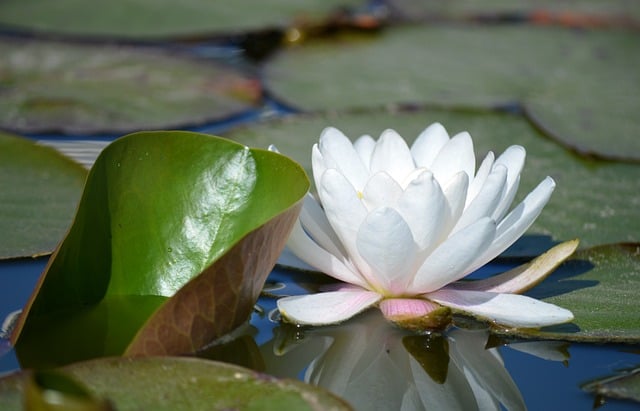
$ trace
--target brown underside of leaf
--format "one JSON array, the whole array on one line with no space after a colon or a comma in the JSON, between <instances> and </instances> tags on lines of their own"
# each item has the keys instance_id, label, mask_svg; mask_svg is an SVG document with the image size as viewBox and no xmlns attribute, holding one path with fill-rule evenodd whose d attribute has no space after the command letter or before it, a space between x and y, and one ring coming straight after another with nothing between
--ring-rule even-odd
<instances>
[{"instance_id":1,"label":"brown underside of leaf","mask_svg":"<svg viewBox=\"0 0 640 411\"><path fill-rule=\"evenodd\" d=\"M302 201L247 235L227 253L197 277L193 279L162 305L140 330L125 352L124 356L147 356L191 353L238 327L248 319L264 283L286 242L289 233L300 212Z\"/></svg>"}]
</instances>

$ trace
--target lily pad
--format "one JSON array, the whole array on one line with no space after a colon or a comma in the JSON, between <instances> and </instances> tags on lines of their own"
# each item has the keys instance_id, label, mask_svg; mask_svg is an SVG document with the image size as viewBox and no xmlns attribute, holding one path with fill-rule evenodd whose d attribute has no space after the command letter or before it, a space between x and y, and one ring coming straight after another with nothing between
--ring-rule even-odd
<instances>
[{"instance_id":1,"label":"lily pad","mask_svg":"<svg viewBox=\"0 0 640 411\"><path fill-rule=\"evenodd\" d=\"M436 16L451 17L466 17L475 15L488 16L500 14L507 14L511 16L522 16L526 13L535 13L531 18L535 21L545 15L556 13L561 21L572 22L589 21L602 24L632 17L640 19L640 7L637 3L624 0L613 0L605 2L593 0L488 0L481 2L470 0L452 0L445 2L401 0L388 0L395 11L411 19L416 19ZM542 19L542 23L549 22Z\"/></svg>"},{"instance_id":2,"label":"lily pad","mask_svg":"<svg viewBox=\"0 0 640 411\"><path fill-rule=\"evenodd\" d=\"M219 64L157 49L102 45L74 44L33 40L6 39L0 39L0 101L0 127L26 133L61 132L73 134L120 133L144 129L169 128L201 124L245 111L260 102L261 88L257 79Z\"/></svg>"},{"instance_id":3,"label":"lily pad","mask_svg":"<svg viewBox=\"0 0 640 411\"><path fill-rule=\"evenodd\" d=\"M246 147L221 138L191 132L140 132L118 139L104 150L91 170L74 222L66 238L53 255L12 336L22 366L49 366L106 355L162 355L192 352L237 327L248 318L265 280L277 258L299 211L300 201L308 188L308 180L299 165L276 153Z\"/></svg>"},{"instance_id":4,"label":"lily pad","mask_svg":"<svg viewBox=\"0 0 640 411\"><path fill-rule=\"evenodd\" d=\"M514 143L524 146L527 151L527 161L523 171L519 193L520 199L546 176L550 175L557 181L557 187L550 201L525 237L516 243L510 255L534 257L547 250L554 242L580 238L582 248L602 244L640 240L640 166L636 165L583 159L565 150L539 133L522 116L484 112L458 112L450 110L415 110L411 112L388 112L380 110L371 110L357 113L304 115L265 123L255 127L238 129L227 136L245 144L260 146L275 144L281 152L300 162L311 176L311 146L316 143L323 128L330 125L337 127L353 139L365 133L377 138L385 128L394 128L410 142L428 125L436 121L442 122L451 135L464 130L469 131L473 137L477 155L482 158L489 149L498 154Z\"/></svg>"},{"instance_id":5,"label":"lily pad","mask_svg":"<svg viewBox=\"0 0 640 411\"><path fill-rule=\"evenodd\" d=\"M640 72L627 68L638 66L640 58L634 49L640 37L636 31L612 30L587 30L579 31L555 27L539 27L524 25L469 26L441 25L419 25L407 27L393 27L379 35L365 39L316 42L283 51L266 66L265 85L275 94L289 103L306 110L335 110L417 103L440 107L485 109L495 107L526 108L551 136L579 151L604 157L640 160L640 140L633 137L640 133L640 121L635 114L640 110Z\"/></svg>"},{"instance_id":6,"label":"lily pad","mask_svg":"<svg viewBox=\"0 0 640 411\"><path fill-rule=\"evenodd\" d=\"M82 383L92 396L109 400L117 410L169 410L173 411L201 409L226 410L274 410L278 409L313 410L351 410L344 401L322 389L293 380L278 379L233 365L192 358L163 357L159 358L107 358L75 364L59 369L59 373ZM23 410L23 396L32 374L27 371L0 379L0 408L7 411Z\"/></svg>"},{"instance_id":7,"label":"lily pad","mask_svg":"<svg viewBox=\"0 0 640 411\"><path fill-rule=\"evenodd\" d=\"M50 148L41 146L30 140L17 136L0 132L0 233L0 259L23 257L32 257L50 253L63 237L72 220L74 212L80 197L87 172L79 165Z\"/></svg>"},{"instance_id":8,"label":"lily pad","mask_svg":"<svg viewBox=\"0 0 640 411\"><path fill-rule=\"evenodd\" d=\"M579 251L541 284L529 291L527 295L570 309L576 318L571 324L549 327L539 330L498 330L498 333L523 337L585 342L627 342L638 343L640 339L640 317L636 314L640 309L640 303L637 298L637 291L640 287L640 243L626 243L600 246Z\"/></svg>"},{"instance_id":9,"label":"lily pad","mask_svg":"<svg viewBox=\"0 0 640 411\"><path fill-rule=\"evenodd\" d=\"M81 36L148 39L176 36L186 36L260 29L272 26L285 26L297 18L321 18L338 6L361 5L361 0L331 0L325 1L303 0L278 0L266 2L258 0L237 0L232 3L203 0L193 0L177 2L169 0L116 0L105 3L90 3L80 0L61 0L54 3L41 0L25 0L23 1L4 1L0 3L0 23L8 27L20 30Z\"/></svg>"}]
</instances>

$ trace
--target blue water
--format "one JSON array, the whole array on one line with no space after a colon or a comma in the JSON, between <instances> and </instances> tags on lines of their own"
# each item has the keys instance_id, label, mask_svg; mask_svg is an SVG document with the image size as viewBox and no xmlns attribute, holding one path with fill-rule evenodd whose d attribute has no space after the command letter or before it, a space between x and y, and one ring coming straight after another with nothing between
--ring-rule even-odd
<instances>
[{"instance_id":1,"label":"blue water","mask_svg":"<svg viewBox=\"0 0 640 411\"><path fill-rule=\"evenodd\" d=\"M637 347L631 346L609 345L572 344L568 346L569 356L565 362L546 360L512 348L508 345L498 347L506 368L530 410L585 410L592 409L594 402L594 396L579 389L580 384L592 379L609 375L617 371L637 366L639 362ZM0 318L24 305L47 261L47 257L43 258L0 262ZM266 353L273 343L274 329L279 324L270 319L270 314L275 307L275 300L271 297L261 297L258 304L259 310L252 317L251 323L252 335L256 345ZM286 283L286 290L277 291L273 293L296 293L305 291L292 280L300 277L283 270L275 270L269 278L269 283ZM292 374L303 380L306 366L291 360L291 370L286 370L288 357L284 356L281 361L284 365L272 370L268 368L264 371L279 374ZM638 409L638 405L631 402L615 400L608 400L598 409L607 410L631 410ZM0 356L0 374L17 369L19 364L12 351ZM500 267L489 267L486 271L492 271Z\"/></svg>"}]
</instances>

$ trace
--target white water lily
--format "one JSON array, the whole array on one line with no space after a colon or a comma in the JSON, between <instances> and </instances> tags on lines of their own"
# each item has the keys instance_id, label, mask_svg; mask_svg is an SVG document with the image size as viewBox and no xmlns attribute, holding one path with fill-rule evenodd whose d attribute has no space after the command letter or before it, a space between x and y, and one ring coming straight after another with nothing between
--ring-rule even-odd
<instances>
[{"instance_id":1,"label":"white water lily","mask_svg":"<svg viewBox=\"0 0 640 411\"><path fill-rule=\"evenodd\" d=\"M486 280L470 282L459 281L503 252L527 230L547 203L555 187L554 179L547 177L519 204L509 211L517 190L525 158L525 148L513 145L497 158L490 151L477 169L472 139L466 131L451 138L442 125L435 123L424 130L411 147L394 130L386 130L377 141L365 134L353 143L336 128L326 128L312 151L313 174L320 202L309 193L287 245L294 254L309 265L345 283L331 291L310 295L286 297L278 300L278 308L287 320L300 324L321 325L341 322L376 304L388 319L402 324L433 315L443 306L508 326L537 327L570 321L574 317L570 311L535 299L517 294L535 285L575 249L577 242L566 243L549 253L541 262Z\"/></svg>"}]
</instances>

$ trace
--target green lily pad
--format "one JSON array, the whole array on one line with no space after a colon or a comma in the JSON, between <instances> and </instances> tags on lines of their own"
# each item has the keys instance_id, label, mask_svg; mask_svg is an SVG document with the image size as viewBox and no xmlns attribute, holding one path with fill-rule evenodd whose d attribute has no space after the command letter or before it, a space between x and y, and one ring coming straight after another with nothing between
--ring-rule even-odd
<instances>
[{"instance_id":1,"label":"green lily pad","mask_svg":"<svg viewBox=\"0 0 640 411\"><path fill-rule=\"evenodd\" d=\"M413 19L437 16L452 17L467 17L471 15L488 15L506 13L513 15L517 13L559 13L560 17L569 13L570 16L575 16L574 21L579 17L590 18L596 22L603 20L607 22L612 18L617 19L640 18L640 7L637 3L624 0L612 0L604 2L597 0L501 0L488 0L481 2L470 0L452 0L445 2L440 2L401 0L390 0L391 5L399 13Z\"/></svg>"},{"instance_id":2,"label":"green lily pad","mask_svg":"<svg viewBox=\"0 0 640 411\"><path fill-rule=\"evenodd\" d=\"M539 27L523 25L471 26L420 25L407 27L393 27L377 36L355 40L320 41L284 51L266 65L265 85L275 94L289 103L306 110L339 110L385 106L403 103L416 103L439 107L487 109L497 106L524 107L551 136L579 151L604 157L640 160L640 140L633 137L640 133L640 121L635 114L640 110L640 72L627 68L639 66L640 56L634 51L640 35L633 31L597 30L579 31L555 27Z\"/></svg>"},{"instance_id":3,"label":"green lily pad","mask_svg":"<svg viewBox=\"0 0 640 411\"><path fill-rule=\"evenodd\" d=\"M237 327L248 318L265 280L282 248L299 211L300 201L308 189L308 180L299 165L276 153L246 147L221 138L190 132L140 132L118 139L104 150L91 170L74 222L66 238L52 257L12 336L22 366L50 366L106 355L162 355L192 352Z\"/></svg>"},{"instance_id":4,"label":"green lily pad","mask_svg":"<svg viewBox=\"0 0 640 411\"><path fill-rule=\"evenodd\" d=\"M162 357L158 358L107 358L75 364L56 370L61 374L83 384L88 392L95 397L109 400L117 410L169 410L173 411L202 409L223 410L334 410L338 411L351 409L344 401L322 389L294 380L278 379L237 366L193 358ZM22 410L24 393L32 373L24 372L0 379L0 408L7 411Z\"/></svg>"},{"instance_id":5,"label":"green lily pad","mask_svg":"<svg viewBox=\"0 0 640 411\"><path fill-rule=\"evenodd\" d=\"M0 104L0 127L26 133L47 132L61 132L74 134L119 133L145 129L169 128L200 124L242 112L257 104L261 97L261 87L256 79L215 63L157 49L102 45L72 44L33 40L0 39Z\"/></svg>"},{"instance_id":6,"label":"green lily pad","mask_svg":"<svg viewBox=\"0 0 640 411\"><path fill-rule=\"evenodd\" d=\"M54 3L40 0L25 0L23 1L4 1L0 3L0 24L20 30L81 36L150 39L162 37L197 35L260 29L272 26L280 27L290 23L297 18L321 18L338 6L361 5L361 0L330 0L326 1L300 0L278 0L266 2L258 0L237 0L232 3L203 0L193 0L177 2L169 0L116 0L105 3L90 3L80 0L61 0Z\"/></svg>"},{"instance_id":7,"label":"green lily pad","mask_svg":"<svg viewBox=\"0 0 640 411\"><path fill-rule=\"evenodd\" d=\"M605 245L578 251L545 281L528 292L527 295L570 309L576 318L572 323L549 327L539 330L510 329L497 331L497 333L527 338L558 339L568 341L589 342L629 342L636 343L640 341L640 318L636 314L640 308L636 294L640 286L640 244L635 243Z\"/></svg>"},{"instance_id":8,"label":"green lily pad","mask_svg":"<svg viewBox=\"0 0 640 411\"><path fill-rule=\"evenodd\" d=\"M87 172L78 164L63 156L53 149L39 145L28 139L0 132L0 233L0 259L38 256L50 253L62 238L71 223L75 209L80 197Z\"/></svg>"},{"instance_id":9,"label":"green lily pad","mask_svg":"<svg viewBox=\"0 0 640 411\"><path fill-rule=\"evenodd\" d=\"M275 144L281 152L300 162L311 176L311 147L318 139L323 128L330 125L337 127L353 139L365 133L377 138L385 128L394 128L410 142L430 123L440 121L452 135L466 129L473 136L476 152L481 159L489 149L499 154L511 144L523 145L527 151L527 161L523 171L519 194L520 199L546 176L550 175L557 181L557 187L549 203L524 238L515 244L510 255L533 257L545 251L555 242L579 238L583 247L615 242L640 241L640 166L636 165L583 159L565 150L539 133L521 116L504 114L442 110L420 110L409 112L390 112L373 110L357 113L305 115L269 122L254 127L237 129L227 136L245 144L260 146Z\"/></svg>"},{"instance_id":10,"label":"green lily pad","mask_svg":"<svg viewBox=\"0 0 640 411\"><path fill-rule=\"evenodd\" d=\"M582 389L588 392L601 396L622 399L629 399L640 403L640 369L638 368L632 370L626 371L607 377L598 379L582 385Z\"/></svg>"}]
</instances>

